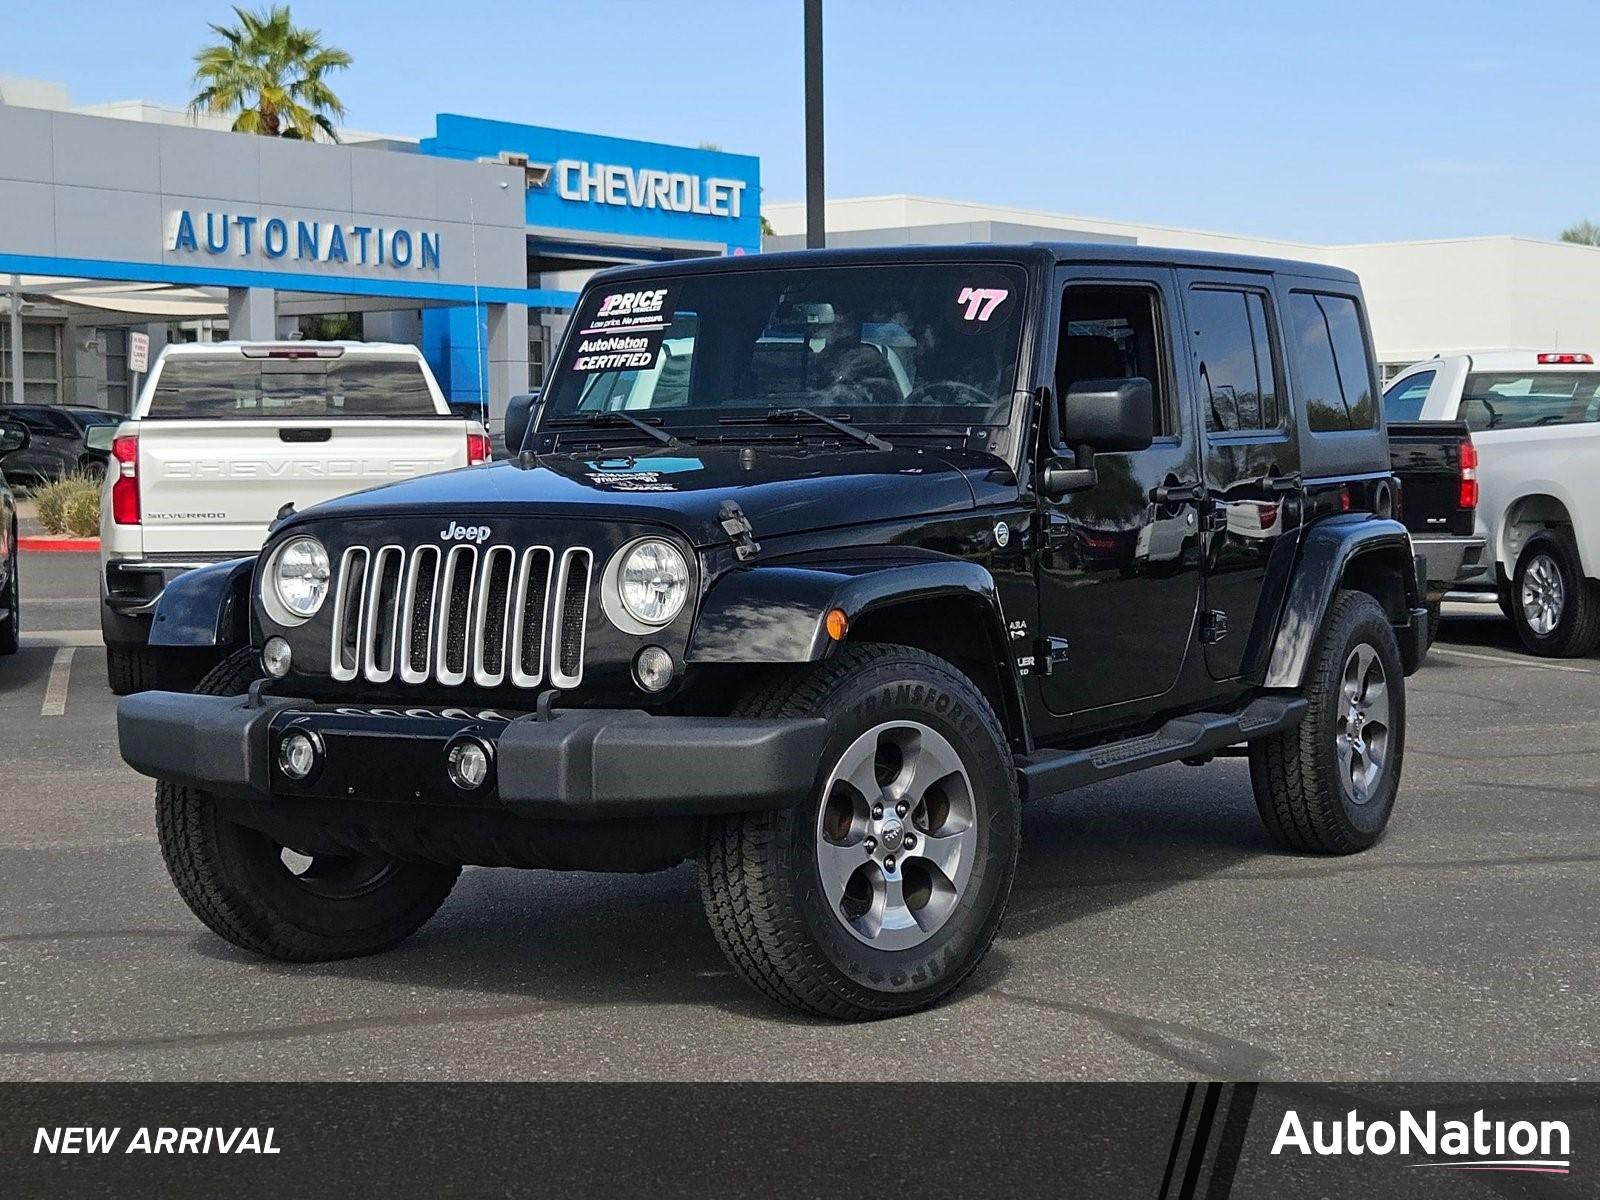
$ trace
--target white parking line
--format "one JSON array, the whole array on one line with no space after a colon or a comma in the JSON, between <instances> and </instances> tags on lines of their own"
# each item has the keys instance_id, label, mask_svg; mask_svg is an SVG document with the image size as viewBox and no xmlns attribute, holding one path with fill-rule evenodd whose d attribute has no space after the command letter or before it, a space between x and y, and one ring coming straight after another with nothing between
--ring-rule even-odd
<instances>
[{"instance_id":1,"label":"white parking line","mask_svg":"<svg viewBox=\"0 0 1600 1200\"><path fill-rule=\"evenodd\" d=\"M1443 647L1436 644L1428 652L1444 655L1496 663L1503 665L1577 673L1596 674L1593 669L1571 665L1552 663L1533 658L1523 659L1500 655L1478 653Z\"/></svg>"},{"instance_id":2,"label":"white parking line","mask_svg":"<svg viewBox=\"0 0 1600 1200\"><path fill-rule=\"evenodd\" d=\"M64 715L72 660L76 650L71 646L58 649L54 656L40 713L41 717L58 716Z\"/></svg>"}]
</instances>

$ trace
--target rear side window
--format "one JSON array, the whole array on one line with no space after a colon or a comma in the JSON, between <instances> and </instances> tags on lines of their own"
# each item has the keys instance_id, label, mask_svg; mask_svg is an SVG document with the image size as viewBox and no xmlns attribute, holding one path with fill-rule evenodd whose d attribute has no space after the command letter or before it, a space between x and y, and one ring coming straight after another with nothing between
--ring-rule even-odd
<instances>
[{"instance_id":1,"label":"rear side window","mask_svg":"<svg viewBox=\"0 0 1600 1200\"><path fill-rule=\"evenodd\" d=\"M1309 428L1314 432L1336 432L1375 429L1379 412L1374 402L1370 358L1356 303L1351 297L1322 293L1295 292L1290 299L1290 312Z\"/></svg>"},{"instance_id":2,"label":"rear side window","mask_svg":"<svg viewBox=\"0 0 1600 1200\"><path fill-rule=\"evenodd\" d=\"M1276 429L1280 424L1278 390L1264 299L1259 293L1228 289L1192 288L1190 311L1200 395L1208 433L1253 432Z\"/></svg>"},{"instance_id":3,"label":"rear side window","mask_svg":"<svg viewBox=\"0 0 1600 1200\"><path fill-rule=\"evenodd\" d=\"M1430 370L1420 372L1394 384L1384 394L1383 403L1386 420L1391 423L1420 420L1423 407L1437 372Z\"/></svg>"},{"instance_id":4,"label":"rear side window","mask_svg":"<svg viewBox=\"0 0 1600 1200\"><path fill-rule=\"evenodd\" d=\"M1475 431L1600 422L1600 371L1566 372L1527 371L1468 374L1458 415Z\"/></svg>"},{"instance_id":5,"label":"rear side window","mask_svg":"<svg viewBox=\"0 0 1600 1200\"><path fill-rule=\"evenodd\" d=\"M437 412L420 364L413 360L353 359L210 359L175 356L164 361L147 416L159 419L209 419L243 417L336 419L432 416Z\"/></svg>"}]
</instances>

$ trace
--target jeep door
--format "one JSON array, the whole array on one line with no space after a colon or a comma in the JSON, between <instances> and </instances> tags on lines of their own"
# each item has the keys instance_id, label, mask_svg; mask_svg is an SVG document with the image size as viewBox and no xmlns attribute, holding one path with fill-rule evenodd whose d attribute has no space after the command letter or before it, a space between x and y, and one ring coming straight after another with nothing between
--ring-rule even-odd
<instances>
[{"instance_id":1,"label":"jeep door","mask_svg":"<svg viewBox=\"0 0 1600 1200\"><path fill-rule=\"evenodd\" d=\"M1197 509L1188 495L1199 483L1199 452L1186 385L1174 347L1182 345L1175 272L1167 268L1097 267L1086 265L1063 269L1055 279L1061 298L1052 393L1058 403L1074 382L1145 377L1153 390L1155 439L1145 451L1096 454L1097 481L1094 486L1042 502L1042 541L1039 567L1040 635L1036 658L1053 658L1040 686L1048 710L1095 724L1094 710L1161 695L1174 687L1191 643L1200 587ZM1072 430L1064 429L1062 451L1072 450Z\"/></svg>"},{"instance_id":2,"label":"jeep door","mask_svg":"<svg viewBox=\"0 0 1600 1200\"><path fill-rule=\"evenodd\" d=\"M1300 520L1301 479L1299 454L1288 399L1282 340L1270 274L1220 270L1184 270L1179 273L1190 346L1190 373L1202 435L1205 496L1201 516L1204 533L1204 597L1199 630L1209 676L1220 681L1255 672L1284 596Z\"/></svg>"}]
</instances>

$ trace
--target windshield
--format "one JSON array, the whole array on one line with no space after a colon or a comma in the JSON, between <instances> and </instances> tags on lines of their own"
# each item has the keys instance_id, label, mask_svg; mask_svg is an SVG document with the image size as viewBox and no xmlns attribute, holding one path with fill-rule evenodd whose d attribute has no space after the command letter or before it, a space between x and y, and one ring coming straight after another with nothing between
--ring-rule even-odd
<instances>
[{"instance_id":1,"label":"windshield","mask_svg":"<svg viewBox=\"0 0 1600 1200\"><path fill-rule=\"evenodd\" d=\"M608 411L647 415L673 426L713 425L732 420L758 420L777 409L808 408L860 424L967 426L1005 424L1016 384L1025 275L1020 267L983 264L944 264L735 271L598 288L585 295L576 317L578 328L549 386L545 420L557 422Z\"/></svg>"},{"instance_id":2,"label":"windshield","mask_svg":"<svg viewBox=\"0 0 1600 1200\"><path fill-rule=\"evenodd\" d=\"M364 418L437 416L437 412L420 365L415 359L339 358L334 359L210 358L174 356L165 361L158 376L148 416L160 419L207 419L232 417L313 418Z\"/></svg>"},{"instance_id":3,"label":"windshield","mask_svg":"<svg viewBox=\"0 0 1600 1200\"><path fill-rule=\"evenodd\" d=\"M1457 416L1476 431L1594 422L1600 419L1600 371L1551 372L1547 371L1526 371L1469 374Z\"/></svg>"}]
</instances>

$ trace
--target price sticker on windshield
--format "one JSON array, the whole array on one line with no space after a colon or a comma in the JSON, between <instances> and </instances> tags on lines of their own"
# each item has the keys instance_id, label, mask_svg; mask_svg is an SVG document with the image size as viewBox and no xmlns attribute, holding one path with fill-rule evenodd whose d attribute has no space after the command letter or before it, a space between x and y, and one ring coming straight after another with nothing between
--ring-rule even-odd
<instances>
[{"instance_id":1,"label":"price sticker on windshield","mask_svg":"<svg viewBox=\"0 0 1600 1200\"><path fill-rule=\"evenodd\" d=\"M571 368L574 372L583 373L650 369L654 366L673 315L668 288L663 287L615 292L599 296L595 310L580 327L579 344Z\"/></svg>"}]
</instances>

